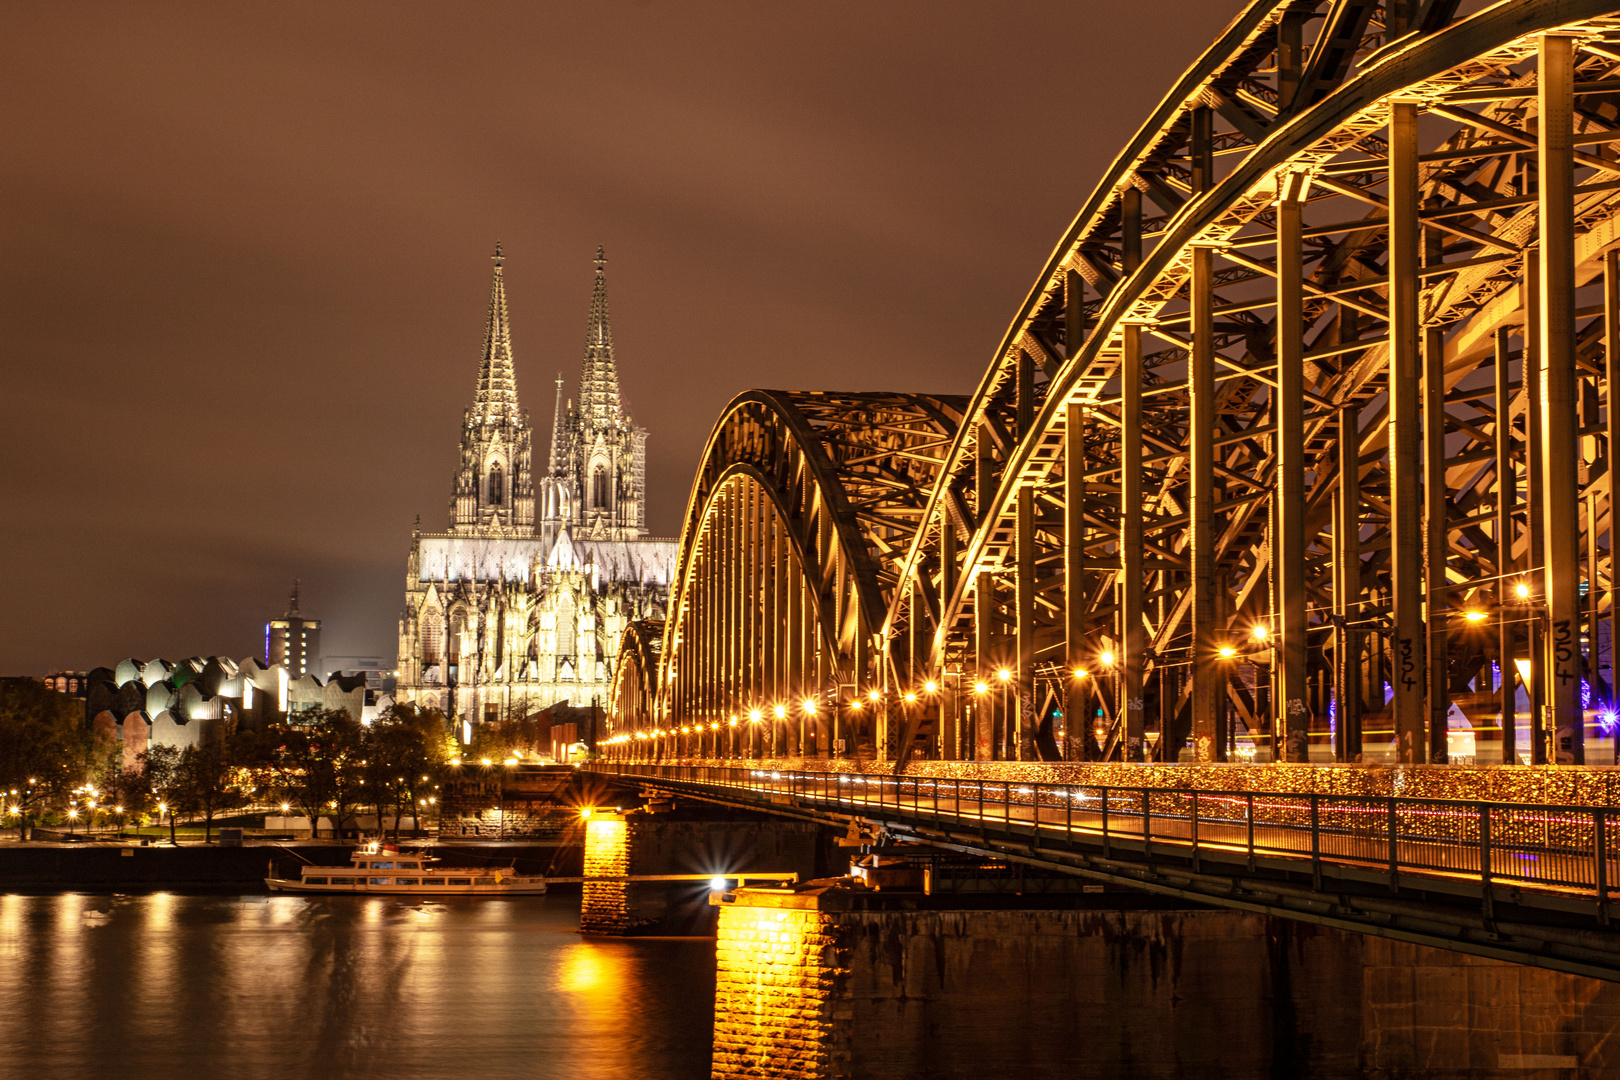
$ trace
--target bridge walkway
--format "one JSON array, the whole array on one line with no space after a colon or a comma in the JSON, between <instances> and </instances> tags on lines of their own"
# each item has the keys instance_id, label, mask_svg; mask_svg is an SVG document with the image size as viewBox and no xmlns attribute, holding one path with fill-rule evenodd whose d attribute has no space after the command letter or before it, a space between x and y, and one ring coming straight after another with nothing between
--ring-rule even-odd
<instances>
[{"instance_id":1,"label":"bridge walkway","mask_svg":"<svg viewBox=\"0 0 1620 1080\"><path fill-rule=\"evenodd\" d=\"M1243 909L1257 910L1606 978L1620 980L1620 936L1612 932L1613 881L1620 870L1620 810L1606 807L1469 802L1436 799L1055 784L669 764L599 764L592 770L712 800L831 822L870 821L896 839L1044 865L1077 874Z\"/></svg>"}]
</instances>

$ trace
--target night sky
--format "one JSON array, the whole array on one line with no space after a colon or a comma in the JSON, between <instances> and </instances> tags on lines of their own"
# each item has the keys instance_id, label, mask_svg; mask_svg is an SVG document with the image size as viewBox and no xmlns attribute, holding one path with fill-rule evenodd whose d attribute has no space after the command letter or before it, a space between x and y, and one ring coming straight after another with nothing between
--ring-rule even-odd
<instances>
[{"instance_id":1,"label":"night sky","mask_svg":"<svg viewBox=\"0 0 1620 1080\"><path fill-rule=\"evenodd\" d=\"M111 665L124 656L255 655L295 576L308 614L325 619L325 653L393 655L412 517L444 529L462 412L472 399L495 240L503 242L519 385L543 462L557 371L575 396L596 245L605 245L622 399L647 429L650 526L675 534L702 444L724 403L749 387L970 393L1053 244L1125 140L1240 6L1238 2L677 4L654 0L542 3L71 4L55 0L0 9L0 355L5 373L0 448L6 598L0 609L0 675Z\"/></svg>"}]
</instances>

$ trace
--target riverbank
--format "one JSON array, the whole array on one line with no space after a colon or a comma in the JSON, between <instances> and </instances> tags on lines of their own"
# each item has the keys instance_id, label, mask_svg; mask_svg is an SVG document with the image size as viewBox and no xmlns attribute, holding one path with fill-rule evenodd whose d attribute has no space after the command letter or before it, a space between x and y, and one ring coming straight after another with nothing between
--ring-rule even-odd
<instances>
[{"instance_id":1,"label":"riverbank","mask_svg":"<svg viewBox=\"0 0 1620 1080\"><path fill-rule=\"evenodd\" d=\"M269 876L296 876L299 864L347 865L352 844L282 843L249 843L239 847L197 844L180 846L107 843L48 844L44 843L11 843L0 846L0 892L199 890L264 891L263 879ZM579 876L579 848L498 842L434 847L434 853L449 866L515 866L520 872L565 876Z\"/></svg>"}]
</instances>

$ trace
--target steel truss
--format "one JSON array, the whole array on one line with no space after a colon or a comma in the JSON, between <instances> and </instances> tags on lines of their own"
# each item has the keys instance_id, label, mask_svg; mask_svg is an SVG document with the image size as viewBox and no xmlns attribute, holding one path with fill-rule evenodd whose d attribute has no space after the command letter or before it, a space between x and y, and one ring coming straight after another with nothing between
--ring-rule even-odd
<instances>
[{"instance_id":1,"label":"steel truss","mask_svg":"<svg viewBox=\"0 0 1620 1080\"><path fill-rule=\"evenodd\" d=\"M1611 702L1614 578L1609 474L1620 435L1620 232L1620 24L1609 4L1524 0L1456 18L1456 1L1261 0L1245 11L1180 81L1110 168L1049 260L972 398L759 393L739 397L716 425L688 508L656 717L641 733L708 726L710 743L660 742L662 753L851 753L865 746L901 759L918 747L943 757L1175 759L1185 745L1198 761L1225 761L1240 741L1291 762L1309 760L1311 729L1329 729L1336 760L1358 760L1373 729L1390 731L1397 761L1445 762L1452 704L1501 727L1503 760L1583 762L1590 699ZM726 737L714 727L781 704L796 722ZM1516 737L1519 671L1532 703L1527 745Z\"/></svg>"}]
</instances>

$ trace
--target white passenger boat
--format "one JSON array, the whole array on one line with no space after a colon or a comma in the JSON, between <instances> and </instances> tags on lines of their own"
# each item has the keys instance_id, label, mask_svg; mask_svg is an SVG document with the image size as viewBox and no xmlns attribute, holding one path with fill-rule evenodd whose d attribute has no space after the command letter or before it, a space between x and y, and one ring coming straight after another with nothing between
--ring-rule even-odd
<instances>
[{"instance_id":1,"label":"white passenger boat","mask_svg":"<svg viewBox=\"0 0 1620 1080\"><path fill-rule=\"evenodd\" d=\"M349 867L302 865L299 879L267 877L264 882L272 892L411 895L468 895L491 896L534 895L546 893L546 879L542 876L523 876L508 868L437 867L435 859L415 852L402 852L372 844L354 849Z\"/></svg>"}]
</instances>

